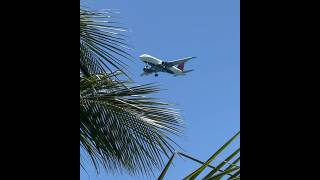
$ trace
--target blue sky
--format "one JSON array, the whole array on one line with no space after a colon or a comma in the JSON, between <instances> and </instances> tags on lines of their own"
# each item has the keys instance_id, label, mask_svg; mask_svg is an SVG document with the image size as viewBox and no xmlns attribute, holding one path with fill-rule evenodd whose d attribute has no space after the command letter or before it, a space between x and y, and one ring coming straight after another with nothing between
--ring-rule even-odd
<instances>
[{"instance_id":1,"label":"blue sky","mask_svg":"<svg viewBox=\"0 0 320 180\"><path fill-rule=\"evenodd\" d=\"M117 9L120 13L121 18L119 20L123 26L128 28L129 42L135 49L130 53L137 59L130 67L134 80L140 84L152 82L157 82L166 90L153 96L161 98L161 100L178 104L175 108L181 109L187 126L184 138L175 138L187 153L201 160L205 160L233 135L240 129L240 0L201 0L197 1L169 0L156 1L140 0L83 0L82 4L94 9ZM143 53L150 54L161 59L171 60L189 56L196 56L197 58L192 60L185 65L185 69L196 69L186 76L174 77L168 74L160 73L157 78L153 76L140 77L144 64L139 61L138 56ZM199 166L193 161L176 158L175 163L169 170L167 178L171 180L180 179ZM92 180L113 179L117 180L138 179L147 179L139 177L130 177L126 175L106 175L102 172L98 177L90 165L86 165L88 174L81 170L81 180ZM238 140L233 146L239 146Z\"/></svg>"}]
</instances>

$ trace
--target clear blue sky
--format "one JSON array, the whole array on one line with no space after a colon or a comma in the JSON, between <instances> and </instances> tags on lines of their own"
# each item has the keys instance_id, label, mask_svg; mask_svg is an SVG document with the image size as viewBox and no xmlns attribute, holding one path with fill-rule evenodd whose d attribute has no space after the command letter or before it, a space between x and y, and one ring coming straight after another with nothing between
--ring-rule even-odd
<instances>
[{"instance_id":1,"label":"clear blue sky","mask_svg":"<svg viewBox=\"0 0 320 180\"><path fill-rule=\"evenodd\" d=\"M133 79L140 84L152 82L158 82L166 90L155 96L169 102L177 103L176 108L181 109L187 126L185 138L175 138L188 154L204 161L240 129L240 0L201 0L197 1L169 0L156 1L144 0L82 0L82 4L95 9L116 9L120 11L120 23L129 29L129 44L135 48L131 53L137 60L131 65L130 70L133 74ZM185 69L196 69L185 77L174 77L168 74L160 73L157 78L153 76L145 77L140 77L144 64L139 61L138 56L143 53L150 54L161 59L177 59L188 56L193 56L197 57L186 64ZM170 168L166 179L173 180L180 179L199 166L193 161L176 158L174 166ZM111 179L116 180L139 179L147 179L139 177L133 178L126 175L106 175L102 172L99 176L96 176L93 169L90 165L86 165L88 174L81 170L81 180L94 180ZM239 146L238 140L234 146ZM159 171L154 173L158 175Z\"/></svg>"}]
</instances>

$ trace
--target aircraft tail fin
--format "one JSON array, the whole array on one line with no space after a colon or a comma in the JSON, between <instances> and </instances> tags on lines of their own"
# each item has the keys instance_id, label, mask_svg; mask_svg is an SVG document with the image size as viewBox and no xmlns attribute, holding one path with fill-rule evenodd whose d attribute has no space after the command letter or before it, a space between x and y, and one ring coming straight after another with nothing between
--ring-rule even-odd
<instances>
[{"instance_id":1,"label":"aircraft tail fin","mask_svg":"<svg viewBox=\"0 0 320 180\"><path fill-rule=\"evenodd\" d=\"M181 70L182 71L184 71L184 63L182 63L178 65L177 68Z\"/></svg>"},{"instance_id":2,"label":"aircraft tail fin","mask_svg":"<svg viewBox=\"0 0 320 180\"><path fill-rule=\"evenodd\" d=\"M181 70L183 73L184 74L189 72L194 71L194 69L186 70L184 70L184 64L186 63L182 63L178 65L177 68Z\"/></svg>"}]
</instances>

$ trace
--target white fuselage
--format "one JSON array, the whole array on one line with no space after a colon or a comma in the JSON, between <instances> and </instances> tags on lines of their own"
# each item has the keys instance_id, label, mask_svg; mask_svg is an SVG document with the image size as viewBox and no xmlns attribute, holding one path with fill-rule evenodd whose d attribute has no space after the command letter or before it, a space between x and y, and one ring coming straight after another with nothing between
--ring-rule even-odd
<instances>
[{"instance_id":1,"label":"white fuselage","mask_svg":"<svg viewBox=\"0 0 320 180\"><path fill-rule=\"evenodd\" d=\"M159 66L163 67L162 66L163 61L150 55L144 54L140 56L140 59L144 62L151 65ZM164 67L168 70L172 72L172 74L179 75L184 75L184 72L176 67L175 66L172 66L168 67Z\"/></svg>"}]
</instances>

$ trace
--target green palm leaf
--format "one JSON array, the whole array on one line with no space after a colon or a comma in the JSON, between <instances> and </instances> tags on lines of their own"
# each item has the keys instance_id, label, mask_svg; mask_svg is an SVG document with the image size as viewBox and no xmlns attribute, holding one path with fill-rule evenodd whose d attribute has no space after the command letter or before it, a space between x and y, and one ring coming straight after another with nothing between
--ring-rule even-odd
<instances>
[{"instance_id":1,"label":"green palm leaf","mask_svg":"<svg viewBox=\"0 0 320 180\"><path fill-rule=\"evenodd\" d=\"M240 168L239 170L235 172L232 176L227 179L230 180L240 179Z\"/></svg>"},{"instance_id":2,"label":"green palm leaf","mask_svg":"<svg viewBox=\"0 0 320 180\"><path fill-rule=\"evenodd\" d=\"M124 170L131 174L144 174L155 168L160 168L163 164L162 157L162 153L168 154L172 152L174 148L168 135L170 134L181 135L184 125L177 111L164 107L170 104L155 101L156 99L144 97L148 94L157 92L160 90L153 84L131 86L126 81L115 81L107 75L98 75L80 78L80 144L88 153L93 163L98 170L100 164L107 170L121 171ZM124 88L123 84L127 85Z\"/></svg>"},{"instance_id":3,"label":"green palm leaf","mask_svg":"<svg viewBox=\"0 0 320 180\"><path fill-rule=\"evenodd\" d=\"M177 152L173 153L173 154L169 160L165 167L158 178L158 180L163 180L163 179L169 168L173 161L174 156L175 158L176 153Z\"/></svg>"},{"instance_id":4,"label":"green palm leaf","mask_svg":"<svg viewBox=\"0 0 320 180\"><path fill-rule=\"evenodd\" d=\"M213 176L206 179L207 180L216 180L220 179L224 176L230 173L240 169L239 167L235 167L233 168L232 168L221 173L216 174Z\"/></svg>"},{"instance_id":5,"label":"green palm leaf","mask_svg":"<svg viewBox=\"0 0 320 180\"><path fill-rule=\"evenodd\" d=\"M186 177L184 178L185 180L194 179L200 175L202 171L204 171L206 167L208 167L212 161L216 159L216 158L230 143L236 139L236 138L240 133L240 131L237 133L228 141L217 151L200 167L196 170Z\"/></svg>"},{"instance_id":6,"label":"green palm leaf","mask_svg":"<svg viewBox=\"0 0 320 180\"><path fill-rule=\"evenodd\" d=\"M107 70L111 72L113 68L123 71L125 75L128 67L126 63L121 60L121 58L132 59L132 56L126 51L131 48L129 48L122 34L125 30L124 28L116 26L114 20L112 12L108 11L101 12L84 10L85 9L80 9L80 69L84 75L89 76L87 75L104 72Z\"/></svg>"},{"instance_id":7,"label":"green palm leaf","mask_svg":"<svg viewBox=\"0 0 320 180\"><path fill-rule=\"evenodd\" d=\"M204 162L184 153L180 152L175 152L169 160L165 168L161 173L161 175L157 178L159 179L163 179L168 170L169 166L173 163L173 159L175 156L175 154L177 154L196 162L202 164L202 166L198 169L185 178L183 179L195 179L204 169L208 167L212 168L212 170L202 179L218 180L228 175L230 180L230 178L235 179L240 179L240 166L237 165L238 162L240 162L240 156L230 163L228 162L232 159L237 156L240 152L240 147L236 150L224 160L219 164L215 167L209 164L216 158L216 156L219 154L233 141L234 141L236 137L241 133L239 132L235 135L227 142L216 152L211 156L207 162ZM222 169L226 163L230 165L226 169Z\"/></svg>"},{"instance_id":8,"label":"green palm leaf","mask_svg":"<svg viewBox=\"0 0 320 180\"><path fill-rule=\"evenodd\" d=\"M225 164L226 164L234 157L240 152L240 148L239 148L235 151L228 157L223 161L214 169L207 174L204 178L204 180L209 179L212 177L215 177L217 180L221 178L218 178L212 175L215 175L218 171L218 170L222 169ZM230 169L232 168L230 168L226 170L223 171L226 172ZM222 175L218 175L221 177L222 177Z\"/></svg>"}]
</instances>

